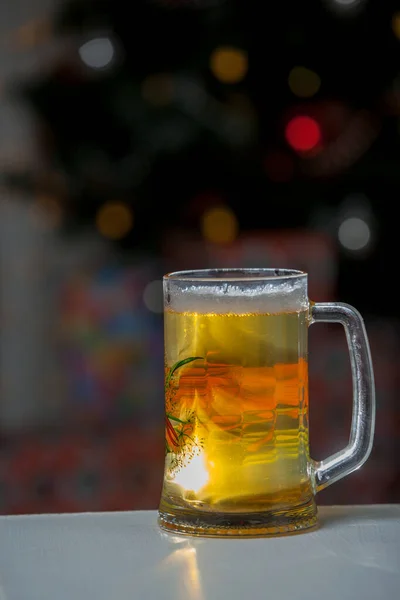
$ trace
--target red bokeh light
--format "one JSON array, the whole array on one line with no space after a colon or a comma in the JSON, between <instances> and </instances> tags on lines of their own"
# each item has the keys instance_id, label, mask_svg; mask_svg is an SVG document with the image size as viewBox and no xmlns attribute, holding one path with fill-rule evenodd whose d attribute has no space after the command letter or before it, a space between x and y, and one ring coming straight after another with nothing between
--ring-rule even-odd
<instances>
[{"instance_id":1,"label":"red bokeh light","mask_svg":"<svg viewBox=\"0 0 400 600\"><path fill-rule=\"evenodd\" d=\"M285 130L285 136L288 143L294 150L301 152L306 152L315 149L320 144L322 135L320 127L317 121L311 117L307 116L295 116L287 124Z\"/></svg>"}]
</instances>

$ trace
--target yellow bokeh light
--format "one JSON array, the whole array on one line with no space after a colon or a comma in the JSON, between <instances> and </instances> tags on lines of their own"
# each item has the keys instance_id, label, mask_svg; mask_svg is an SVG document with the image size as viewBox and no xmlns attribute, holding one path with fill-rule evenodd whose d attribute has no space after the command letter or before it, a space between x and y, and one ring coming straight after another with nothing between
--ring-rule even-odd
<instances>
[{"instance_id":1,"label":"yellow bokeh light","mask_svg":"<svg viewBox=\"0 0 400 600\"><path fill-rule=\"evenodd\" d=\"M237 236L239 227L237 219L234 213L229 207L221 206L215 206L204 212L201 222L201 229L203 235L208 241L219 244L231 243Z\"/></svg>"},{"instance_id":2,"label":"yellow bokeh light","mask_svg":"<svg viewBox=\"0 0 400 600\"><path fill-rule=\"evenodd\" d=\"M114 240L121 239L127 235L132 228L133 224L133 214L131 208L127 205L121 202L107 202L99 210L96 216L96 225L99 232L105 237Z\"/></svg>"},{"instance_id":3,"label":"yellow bokeh light","mask_svg":"<svg viewBox=\"0 0 400 600\"><path fill-rule=\"evenodd\" d=\"M393 14L391 25L392 23L392 29L395 36L399 39L400 39L400 12L397 12Z\"/></svg>"},{"instance_id":4,"label":"yellow bokeh light","mask_svg":"<svg viewBox=\"0 0 400 600\"><path fill-rule=\"evenodd\" d=\"M215 77L224 83L237 83L245 77L248 69L248 57L246 51L232 47L218 47L212 52L210 59L210 67Z\"/></svg>"},{"instance_id":5,"label":"yellow bokeh light","mask_svg":"<svg viewBox=\"0 0 400 600\"><path fill-rule=\"evenodd\" d=\"M296 66L289 72L288 83L292 93L299 97L306 98L314 96L319 90L321 83L320 77L314 71L302 66Z\"/></svg>"}]
</instances>

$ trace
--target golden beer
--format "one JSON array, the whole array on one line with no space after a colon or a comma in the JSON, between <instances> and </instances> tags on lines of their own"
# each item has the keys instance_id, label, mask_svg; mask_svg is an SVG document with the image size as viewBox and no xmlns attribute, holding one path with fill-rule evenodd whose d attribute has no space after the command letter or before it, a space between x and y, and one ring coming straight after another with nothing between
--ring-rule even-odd
<instances>
[{"instance_id":1,"label":"golden beer","mask_svg":"<svg viewBox=\"0 0 400 600\"><path fill-rule=\"evenodd\" d=\"M222 268L170 272L163 276L165 370L165 460L163 484L158 513L158 523L161 529L182 534L218 537L237 537L281 535L309 530L318 525L318 512L315 498L318 492L358 469L368 458L373 444L375 417L375 396L374 377L367 333L361 316L354 307L342 302L312 302L308 296L308 276L306 272L292 269L250 268ZM353 412L348 445L319 462L309 456L308 427L308 327L315 322L341 323L346 334L353 382Z\"/></svg>"},{"instance_id":2,"label":"golden beer","mask_svg":"<svg viewBox=\"0 0 400 600\"><path fill-rule=\"evenodd\" d=\"M166 447L164 479L160 512L166 514L170 523L183 517L187 523L194 508L196 517L203 513L205 524L210 513L222 515L221 522L234 534L240 530L240 523L234 516L247 515L247 519L260 513L290 510L292 506L311 508L310 513L315 514L313 494L309 473L307 337L309 310L273 313L178 312L167 308L164 315L165 339L165 405Z\"/></svg>"}]
</instances>

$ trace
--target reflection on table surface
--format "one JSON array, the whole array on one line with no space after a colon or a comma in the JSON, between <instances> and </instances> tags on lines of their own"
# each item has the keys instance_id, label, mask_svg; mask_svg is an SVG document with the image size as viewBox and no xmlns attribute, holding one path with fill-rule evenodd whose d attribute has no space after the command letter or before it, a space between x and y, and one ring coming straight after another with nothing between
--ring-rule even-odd
<instances>
[{"instance_id":1,"label":"reflection on table surface","mask_svg":"<svg viewBox=\"0 0 400 600\"><path fill-rule=\"evenodd\" d=\"M172 535L161 531L157 524L157 512L153 511L0 517L0 562L2 566L3 594L6 598L70 599L72 591L76 600L93 597L98 600L144 598L195 600L218 600L227 597L237 600L250 596L261 600L272 589L276 599L346 599L362 598L372 600L383 596L391 600L397 598L400 582L400 505L378 505L380 506L320 507L320 527L312 532L273 538L235 539L207 539Z\"/></svg>"}]
</instances>

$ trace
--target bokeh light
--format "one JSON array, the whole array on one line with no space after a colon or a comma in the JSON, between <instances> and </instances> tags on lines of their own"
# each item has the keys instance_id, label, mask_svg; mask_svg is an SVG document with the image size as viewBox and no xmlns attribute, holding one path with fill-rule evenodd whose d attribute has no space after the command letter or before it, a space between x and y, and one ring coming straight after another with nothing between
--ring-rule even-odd
<instances>
[{"instance_id":1,"label":"bokeh light","mask_svg":"<svg viewBox=\"0 0 400 600\"><path fill-rule=\"evenodd\" d=\"M298 115L300 116L293 117L287 124L285 130L285 136L288 143L293 149L299 152L306 152L315 149L320 144L322 136L320 127L317 121L311 117Z\"/></svg>"},{"instance_id":2,"label":"bokeh light","mask_svg":"<svg viewBox=\"0 0 400 600\"><path fill-rule=\"evenodd\" d=\"M126 203L116 201L114 202L108 202L101 206L96 216L96 226L101 235L112 240L117 240L125 237L133 227L133 213L131 208Z\"/></svg>"},{"instance_id":3,"label":"bokeh light","mask_svg":"<svg viewBox=\"0 0 400 600\"><path fill-rule=\"evenodd\" d=\"M360 3L362 1L360 0L332 0L334 4L336 4L342 6L352 6Z\"/></svg>"},{"instance_id":4,"label":"bokeh light","mask_svg":"<svg viewBox=\"0 0 400 600\"><path fill-rule=\"evenodd\" d=\"M289 87L294 95L303 98L309 98L315 95L319 90L321 83L320 77L313 71L303 66L296 66L289 72L288 83Z\"/></svg>"},{"instance_id":5,"label":"bokeh light","mask_svg":"<svg viewBox=\"0 0 400 600\"><path fill-rule=\"evenodd\" d=\"M393 32L395 36L399 39L400 39L400 11L394 13L391 23Z\"/></svg>"},{"instance_id":6,"label":"bokeh light","mask_svg":"<svg viewBox=\"0 0 400 600\"><path fill-rule=\"evenodd\" d=\"M233 242L236 238L238 233L239 227L238 221L233 211L227 206L215 206L205 211L201 219L201 230L205 239L216 244L225 244Z\"/></svg>"},{"instance_id":7,"label":"bokeh light","mask_svg":"<svg viewBox=\"0 0 400 600\"><path fill-rule=\"evenodd\" d=\"M371 231L368 223L360 217L348 217L342 221L338 229L338 239L342 246L348 250L357 251L365 249L369 244L371 237Z\"/></svg>"},{"instance_id":8,"label":"bokeh light","mask_svg":"<svg viewBox=\"0 0 400 600\"><path fill-rule=\"evenodd\" d=\"M79 49L79 54L82 61L88 67L95 69L102 69L109 66L113 61L115 54L115 49L110 37L98 37L90 40L81 45Z\"/></svg>"},{"instance_id":9,"label":"bokeh light","mask_svg":"<svg viewBox=\"0 0 400 600\"><path fill-rule=\"evenodd\" d=\"M248 57L246 51L233 47L218 47L212 52L210 59L210 67L215 77L224 83L234 84L243 80L247 73L248 69Z\"/></svg>"},{"instance_id":10,"label":"bokeh light","mask_svg":"<svg viewBox=\"0 0 400 600\"><path fill-rule=\"evenodd\" d=\"M150 2L163 7L172 9L179 8L191 9L198 10L205 9L222 5L227 0L150 0Z\"/></svg>"},{"instance_id":11,"label":"bokeh light","mask_svg":"<svg viewBox=\"0 0 400 600\"><path fill-rule=\"evenodd\" d=\"M362 9L363 9L366 3L366 0L325 0L330 10L344 16L348 15L349 16L356 15Z\"/></svg>"},{"instance_id":12,"label":"bokeh light","mask_svg":"<svg viewBox=\"0 0 400 600\"><path fill-rule=\"evenodd\" d=\"M337 237L340 244L347 252L356 258L365 258L372 249L375 243L377 232L377 224L371 202L363 192L358 193L351 193L344 197L341 203L338 215Z\"/></svg>"}]
</instances>

